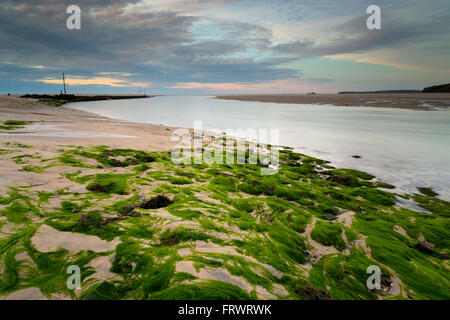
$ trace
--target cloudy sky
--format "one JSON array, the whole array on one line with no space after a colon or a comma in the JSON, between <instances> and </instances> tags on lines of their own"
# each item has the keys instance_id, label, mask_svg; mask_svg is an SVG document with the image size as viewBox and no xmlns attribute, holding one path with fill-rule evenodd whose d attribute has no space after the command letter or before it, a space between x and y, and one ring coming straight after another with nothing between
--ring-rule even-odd
<instances>
[{"instance_id":1,"label":"cloudy sky","mask_svg":"<svg viewBox=\"0 0 450 320\"><path fill-rule=\"evenodd\" d=\"M139 88L146 88L147 93L161 94L172 93L302 93L311 91L332 93L343 90L420 89L426 86L450 82L450 1L444 0L188 0L0 0L0 93L59 92L61 88L61 72L66 72L69 92L84 93L137 93ZM366 26L366 8L373 4L380 6L382 17L382 30L368 30ZM74 3L82 9L81 30L68 30L66 26L66 8Z\"/></svg>"}]
</instances>

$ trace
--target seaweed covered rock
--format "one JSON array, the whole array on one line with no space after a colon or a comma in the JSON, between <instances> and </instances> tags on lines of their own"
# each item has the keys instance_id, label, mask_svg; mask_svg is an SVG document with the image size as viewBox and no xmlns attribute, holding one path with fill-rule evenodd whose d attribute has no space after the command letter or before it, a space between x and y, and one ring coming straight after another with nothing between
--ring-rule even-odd
<instances>
[{"instance_id":1,"label":"seaweed covered rock","mask_svg":"<svg viewBox=\"0 0 450 320\"><path fill-rule=\"evenodd\" d=\"M419 234L418 238L418 242L416 246L419 250L425 253L429 254L433 254L435 251L435 246L427 241L426 240L422 234Z\"/></svg>"},{"instance_id":2,"label":"seaweed covered rock","mask_svg":"<svg viewBox=\"0 0 450 320\"><path fill-rule=\"evenodd\" d=\"M123 206L121 212L122 210L122 216L127 217L142 217L142 214L134 209L136 209L136 207L130 204L126 204L128 205Z\"/></svg>"},{"instance_id":3,"label":"seaweed covered rock","mask_svg":"<svg viewBox=\"0 0 450 320\"><path fill-rule=\"evenodd\" d=\"M426 187L418 187L417 189L423 194L431 197L435 197L439 195L439 194L434 191L433 189Z\"/></svg>"},{"instance_id":4,"label":"seaweed covered rock","mask_svg":"<svg viewBox=\"0 0 450 320\"><path fill-rule=\"evenodd\" d=\"M294 290L298 295L306 300L335 300L335 298L325 291L317 289L313 286L310 284L306 284L303 288L294 287Z\"/></svg>"},{"instance_id":5,"label":"seaweed covered rock","mask_svg":"<svg viewBox=\"0 0 450 320\"><path fill-rule=\"evenodd\" d=\"M337 183L342 185L349 186L351 183L351 179L347 177L345 177L334 175L332 175L328 177L327 178L328 181Z\"/></svg>"},{"instance_id":6,"label":"seaweed covered rock","mask_svg":"<svg viewBox=\"0 0 450 320\"><path fill-rule=\"evenodd\" d=\"M124 215L122 216L129 217L142 217L143 215L137 211L135 210L132 211L127 213L122 214Z\"/></svg>"},{"instance_id":7,"label":"seaweed covered rock","mask_svg":"<svg viewBox=\"0 0 450 320\"><path fill-rule=\"evenodd\" d=\"M128 149L106 149L108 150L103 150L98 159L102 164L112 167L126 167L140 164L144 163L148 163L155 162L156 158L143 151L134 150Z\"/></svg>"},{"instance_id":8,"label":"seaweed covered rock","mask_svg":"<svg viewBox=\"0 0 450 320\"><path fill-rule=\"evenodd\" d=\"M374 289L373 291L378 294L380 295L387 296L391 294L394 288L394 284L391 278L385 275L386 274L381 274L381 278L380 287L379 289Z\"/></svg>"},{"instance_id":9,"label":"seaweed covered rock","mask_svg":"<svg viewBox=\"0 0 450 320\"><path fill-rule=\"evenodd\" d=\"M97 193L109 193L115 188L116 184L115 182L113 182L106 184L94 183L90 184L87 186L87 190Z\"/></svg>"},{"instance_id":10,"label":"seaweed covered rock","mask_svg":"<svg viewBox=\"0 0 450 320\"><path fill-rule=\"evenodd\" d=\"M124 213L128 213L132 212L135 208L136 207L130 204L128 204L122 207L122 212Z\"/></svg>"},{"instance_id":11,"label":"seaweed covered rock","mask_svg":"<svg viewBox=\"0 0 450 320\"><path fill-rule=\"evenodd\" d=\"M142 202L139 206L144 209L157 209L161 208L166 207L173 203L174 202L167 197L163 195L159 195L155 197L154 197L149 200L145 201Z\"/></svg>"}]
</instances>

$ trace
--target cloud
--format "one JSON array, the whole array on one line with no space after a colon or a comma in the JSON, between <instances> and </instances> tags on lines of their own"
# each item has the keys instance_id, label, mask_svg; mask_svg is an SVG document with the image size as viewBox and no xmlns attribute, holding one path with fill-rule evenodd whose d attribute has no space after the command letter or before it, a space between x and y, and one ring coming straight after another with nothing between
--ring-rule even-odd
<instances>
[{"instance_id":1,"label":"cloud","mask_svg":"<svg viewBox=\"0 0 450 320\"><path fill-rule=\"evenodd\" d=\"M203 18L183 15L169 11L132 10L137 1L79 1L82 12L82 29L78 31L67 31L65 24L65 6L72 2L66 1L42 0L39 4L27 1L7 1L1 4L0 19L0 42L9 44L0 50L0 60L22 70L32 65L51 66L47 73L35 73L24 71L29 75L25 80L45 79L49 77L58 78L60 72L93 78L97 75L114 75L114 71L121 73L116 75L121 79L132 74L136 82L166 83L184 81L208 80L213 82L228 81L257 81L272 80L299 75L298 71L284 68L277 68L280 63L285 63L289 59L278 59L271 57L256 60L248 55L251 50L260 49L270 45L270 31L262 27L245 23L233 23L229 21L209 21ZM217 28L220 36L202 38L199 33L195 34L192 30L198 22L206 23ZM198 6L204 2L194 0L193 5Z\"/></svg>"},{"instance_id":2,"label":"cloud","mask_svg":"<svg viewBox=\"0 0 450 320\"><path fill-rule=\"evenodd\" d=\"M450 23L445 18L448 1L436 0L431 3L417 0L377 1L382 8L382 30L374 32L365 28L365 9L370 1L343 0L338 4L333 0L263 0L259 1L229 0L212 1L204 0L79 0L75 2L82 8L82 29L70 31L66 28L66 7L74 3L70 0L2 0L0 4L0 73L6 79L31 83L56 84L45 80L57 81L63 71L70 75L70 79L84 82L83 87L93 85L123 88L151 84L153 88L177 88L182 85L209 84L211 89L220 84L224 88L247 89L270 90L270 86L286 85L287 90L294 89L292 79L303 79L312 83L318 78L327 78L326 74L317 76L312 69L306 75L298 66L301 59L319 57L333 57L337 64L340 59L387 65L417 72L430 72L437 67L433 61L439 61L446 70L445 49L437 49L403 62L402 54L416 43L432 44L428 48L437 48L436 43L449 41ZM390 50L391 55L375 56L377 50ZM316 81L315 85L326 85L326 81Z\"/></svg>"},{"instance_id":3,"label":"cloud","mask_svg":"<svg viewBox=\"0 0 450 320\"><path fill-rule=\"evenodd\" d=\"M209 91L220 93L256 93L260 92L269 93L299 93L313 91L318 91L318 83L328 83L332 81L329 79L307 78L302 79L296 78L285 79L259 83L203 83L197 82L181 83L171 86L171 88L178 89L193 89L197 90L202 89Z\"/></svg>"}]
</instances>

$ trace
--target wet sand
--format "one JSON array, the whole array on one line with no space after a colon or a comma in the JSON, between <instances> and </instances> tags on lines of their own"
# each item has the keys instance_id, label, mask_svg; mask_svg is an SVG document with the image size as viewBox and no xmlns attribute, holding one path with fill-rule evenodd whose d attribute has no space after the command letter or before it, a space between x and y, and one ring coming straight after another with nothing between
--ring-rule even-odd
<instances>
[{"instance_id":1,"label":"wet sand","mask_svg":"<svg viewBox=\"0 0 450 320\"><path fill-rule=\"evenodd\" d=\"M171 133L175 128L157 125L133 123L121 120L115 120L87 112L68 108L49 106L39 102L35 99L20 98L16 96L10 96L0 95L0 121L15 120L32 122L32 124L22 129L8 130L0 130L0 144L9 141L15 141L25 144L53 147L59 145L105 145L123 148L129 148L153 151L161 151L170 150L174 144L170 141Z\"/></svg>"},{"instance_id":2,"label":"wet sand","mask_svg":"<svg viewBox=\"0 0 450 320\"><path fill-rule=\"evenodd\" d=\"M372 107L395 108L418 110L435 110L450 109L450 93L408 93L402 94L398 93L396 94L314 94L310 95L302 94L259 95L237 95L217 96L216 99L230 100L268 102L277 103L300 104L314 104L321 105L325 104L339 106L359 106Z\"/></svg>"}]
</instances>

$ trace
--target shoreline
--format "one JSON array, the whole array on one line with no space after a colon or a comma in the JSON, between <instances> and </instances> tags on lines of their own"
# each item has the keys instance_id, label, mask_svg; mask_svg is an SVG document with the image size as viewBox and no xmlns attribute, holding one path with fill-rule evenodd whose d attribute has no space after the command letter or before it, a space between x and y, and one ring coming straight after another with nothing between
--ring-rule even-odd
<instances>
[{"instance_id":1,"label":"shoreline","mask_svg":"<svg viewBox=\"0 0 450 320\"><path fill-rule=\"evenodd\" d=\"M119 100L140 99L151 98L156 97L151 95L113 95L107 95L85 94L83 95L69 94L49 95L47 94L27 94L19 96L20 98L27 99L34 99L51 106L61 106L68 103L83 102L97 101L114 100Z\"/></svg>"},{"instance_id":2,"label":"shoreline","mask_svg":"<svg viewBox=\"0 0 450 320\"><path fill-rule=\"evenodd\" d=\"M327 105L340 106L352 106L367 107L388 108L407 109L411 110L430 111L439 110L437 111L450 110L450 93L404 93L390 94L379 93L375 94L276 94L254 95L226 95L216 96L215 99L225 100L248 101L271 103L300 104Z\"/></svg>"},{"instance_id":3,"label":"shoreline","mask_svg":"<svg viewBox=\"0 0 450 320\"><path fill-rule=\"evenodd\" d=\"M0 121L15 120L33 123L25 129L15 130L1 130L0 143L9 140L14 140L26 144L37 144L50 147L58 145L108 145L122 147L139 148L150 151L167 151L175 144L170 141L172 131L177 129L169 126L135 123L118 119L112 119L89 112L63 107L50 106L35 99L26 99L13 96L0 96ZM41 136L32 136L32 132L39 133L44 132L48 133L44 140ZM74 137L69 136L71 131L78 132ZM115 135L108 139L107 134Z\"/></svg>"}]
</instances>

